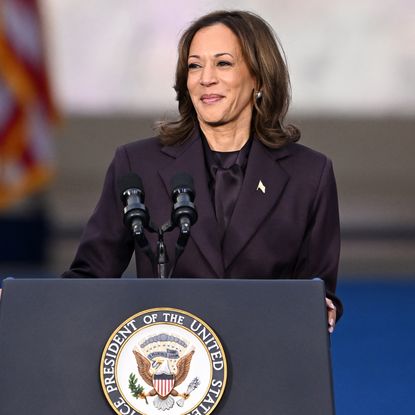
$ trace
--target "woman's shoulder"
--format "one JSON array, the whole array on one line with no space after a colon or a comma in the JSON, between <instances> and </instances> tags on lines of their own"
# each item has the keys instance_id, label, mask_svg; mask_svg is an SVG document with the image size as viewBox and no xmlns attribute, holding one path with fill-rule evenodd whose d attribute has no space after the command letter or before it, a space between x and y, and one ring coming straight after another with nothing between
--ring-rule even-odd
<instances>
[{"instance_id":1,"label":"woman's shoulder","mask_svg":"<svg viewBox=\"0 0 415 415\"><path fill-rule=\"evenodd\" d=\"M329 175L333 175L332 163L331 159L326 155L321 152L299 143L292 143L281 149L281 151L285 151L286 157L282 157L279 161L284 170L294 179L294 178L302 182L312 184L318 184L323 176Z\"/></svg>"},{"instance_id":2,"label":"woman's shoulder","mask_svg":"<svg viewBox=\"0 0 415 415\"><path fill-rule=\"evenodd\" d=\"M159 157L161 153L160 150L163 147L158 136L153 137L145 138L135 140L124 144L120 146L116 149L115 156L115 160L128 158L126 159L130 160L143 161L148 161L150 162Z\"/></svg>"},{"instance_id":3,"label":"woman's shoulder","mask_svg":"<svg viewBox=\"0 0 415 415\"><path fill-rule=\"evenodd\" d=\"M129 153L139 152L144 151L160 151L162 145L160 141L160 136L153 136L153 137L137 139L131 142L124 144L120 148Z\"/></svg>"},{"instance_id":4,"label":"woman's shoulder","mask_svg":"<svg viewBox=\"0 0 415 415\"><path fill-rule=\"evenodd\" d=\"M300 170L306 174L313 172L317 174L328 167L332 165L331 159L325 154L307 146L296 142L297 143L291 143L281 148L281 154L285 154L285 157L281 157L281 161L287 170L293 170L297 171Z\"/></svg>"},{"instance_id":5,"label":"woman's shoulder","mask_svg":"<svg viewBox=\"0 0 415 415\"><path fill-rule=\"evenodd\" d=\"M159 163L161 155L160 149L162 146L159 141L159 137L152 137L148 138L138 139L122 145L116 148L112 163L114 165L117 172L125 173L125 169L136 171L147 168L150 165Z\"/></svg>"},{"instance_id":6,"label":"woman's shoulder","mask_svg":"<svg viewBox=\"0 0 415 415\"><path fill-rule=\"evenodd\" d=\"M123 145L117 149L117 153L125 153L129 158L142 159L148 160L153 159L162 160L167 157L175 156L185 150L195 142L200 136L196 133L192 133L187 139L180 143L169 145L164 144L160 136L154 136L149 138L139 139Z\"/></svg>"},{"instance_id":7,"label":"woman's shoulder","mask_svg":"<svg viewBox=\"0 0 415 415\"><path fill-rule=\"evenodd\" d=\"M296 142L297 143L291 143L286 146L286 150L297 160L301 160L301 162L307 162L308 164L312 163L321 164L326 164L330 160L328 156L319 151L307 146Z\"/></svg>"}]
</instances>

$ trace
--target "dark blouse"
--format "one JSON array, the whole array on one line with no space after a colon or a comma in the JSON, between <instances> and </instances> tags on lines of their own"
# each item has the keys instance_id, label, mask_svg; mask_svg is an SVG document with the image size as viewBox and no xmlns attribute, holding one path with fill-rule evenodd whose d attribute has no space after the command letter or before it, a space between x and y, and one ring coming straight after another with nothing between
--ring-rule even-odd
<instances>
[{"instance_id":1,"label":"dark blouse","mask_svg":"<svg viewBox=\"0 0 415 415\"><path fill-rule=\"evenodd\" d=\"M205 164L209 181L208 185L212 202L218 223L222 231L222 238L229 223L242 186L252 142L251 137L247 142L239 151L222 152L212 150L203 134L201 134L202 138L205 160Z\"/></svg>"}]
</instances>

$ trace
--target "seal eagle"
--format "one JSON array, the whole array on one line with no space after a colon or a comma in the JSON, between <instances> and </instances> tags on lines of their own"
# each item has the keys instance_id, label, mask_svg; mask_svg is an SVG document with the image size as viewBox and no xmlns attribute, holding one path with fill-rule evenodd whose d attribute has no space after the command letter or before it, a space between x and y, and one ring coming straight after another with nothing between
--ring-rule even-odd
<instances>
[{"instance_id":1,"label":"seal eagle","mask_svg":"<svg viewBox=\"0 0 415 415\"><path fill-rule=\"evenodd\" d=\"M174 404L174 400L172 396L179 396L185 399L188 397L188 394L180 394L174 388L178 386L186 379L189 371L192 358L194 354L194 349L176 361L178 362L173 370L167 358L159 357L150 360L142 354L136 348L133 351L137 364L138 371L143 380L153 388L148 392L143 393L141 397L155 396L154 405L157 409L166 410L171 408Z\"/></svg>"}]
</instances>

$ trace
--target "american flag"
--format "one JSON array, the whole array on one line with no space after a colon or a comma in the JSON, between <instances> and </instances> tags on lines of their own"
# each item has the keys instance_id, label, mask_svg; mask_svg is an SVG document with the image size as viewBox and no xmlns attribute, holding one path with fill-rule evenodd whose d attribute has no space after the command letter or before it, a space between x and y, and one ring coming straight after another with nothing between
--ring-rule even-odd
<instances>
[{"instance_id":1,"label":"american flag","mask_svg":"<svg viewBox=\"0 0 415 415\"><path fill-rule=\"evenodd\" d=\"M50 140L52 124L57 120L57 112L52 100L48 82L41 26L41 17L37 0L0 0L0 211L6 209L19 200L44 188L51 179L54 172L54 154Z\"/></svg>"}]
</instances>

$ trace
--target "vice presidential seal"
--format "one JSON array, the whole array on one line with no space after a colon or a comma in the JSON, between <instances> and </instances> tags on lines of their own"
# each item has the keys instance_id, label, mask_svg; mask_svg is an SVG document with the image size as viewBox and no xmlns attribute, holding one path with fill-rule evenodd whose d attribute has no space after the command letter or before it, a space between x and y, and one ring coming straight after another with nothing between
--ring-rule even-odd
<instances>
[{"instance_id":1,"label":"vice presidential seal","mask_svg":"<svg viewBox=\"0 0 415 415\"><path fill-rule=\"evenodd\" d=\"M185 311L171 308L156 308L143 311L134 315L120 325L112 334L103 351L100 368L101 385L108 402L118 415L208 415L214 410L222 396L225 388L227 373L226 359L223 348L218 338L211 328L199 318Z\"/></svg>"}]
</instances>

